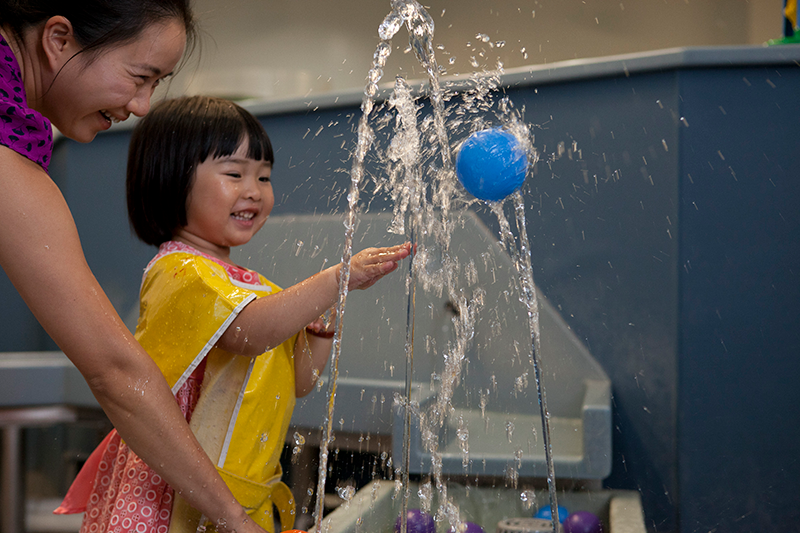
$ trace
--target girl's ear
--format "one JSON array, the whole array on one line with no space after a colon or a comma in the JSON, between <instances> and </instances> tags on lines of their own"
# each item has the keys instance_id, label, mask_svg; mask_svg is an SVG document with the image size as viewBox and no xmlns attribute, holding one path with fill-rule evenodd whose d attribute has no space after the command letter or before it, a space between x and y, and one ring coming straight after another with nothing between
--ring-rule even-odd
<instances>
[{"instance_id":1,"label":"girl's ear","mask_svg":"<svg viewBox=\"0 0 800 533\"><path fill-rule=\"evenodd\" d=\"M53 16L45 22L42 32L41 40L43 52L47 60L48 65L55 74L77 53L81 50L75 38L71 22L66 18L62 16Z\"/></svg>"}]
</instances>

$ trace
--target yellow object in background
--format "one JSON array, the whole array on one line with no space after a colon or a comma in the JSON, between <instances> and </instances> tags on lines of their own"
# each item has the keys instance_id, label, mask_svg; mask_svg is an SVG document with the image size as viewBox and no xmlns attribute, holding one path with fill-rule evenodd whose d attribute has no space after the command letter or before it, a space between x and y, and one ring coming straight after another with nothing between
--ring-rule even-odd
<instances>
[{"instance_id":1,"label":"yellow object in background","mask_svg":"<svg viewBox=\"0 0 800 533\"><path fill-rule=\"evenodd\" d=\"M769 40L766 45L790 44L800 44L800 29L797 24L797 0L785 0L783 14L783 32L784 36L782 38Z\"/></svg>"},{"instance_id":2,"label":"yellow object in background","mask_svg":"<svg viewBox=\"0 0 800 533\"><path fill-rule=\"evenodd\" d=\"M787 22L793 33L797 28L797 0L786 0L785 5L784 12L784 16Z\"/></svg>"}]
</instances>

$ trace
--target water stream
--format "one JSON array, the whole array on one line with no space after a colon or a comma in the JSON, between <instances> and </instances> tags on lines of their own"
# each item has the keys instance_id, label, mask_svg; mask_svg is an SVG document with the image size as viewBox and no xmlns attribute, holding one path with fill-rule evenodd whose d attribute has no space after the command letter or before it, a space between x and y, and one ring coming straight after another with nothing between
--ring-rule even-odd
<instances>
[{"instance_id":1,"label":"water stream","mask_svg":"<svg viewBox=\"0 0 800 533\"><path fill-rule=\"evenodd\" d=\"M315 530L321 533L329 449L332 439L333 417L350 262L366 156L375 141L375 133L370 123L384 68L391 51L391 40L404 24L408 30L410 47L428 75L427 93L433 116L419 124L420 108L411 89L403 78L398 78L388 105L396 114L394 134L386 154L396 169L378 185L391 194L394 204L394 216L390 231L405 235L414 247L406 281L407 290L406 367L405 397L395 399L404 413L403 457L395 460L397 491L401 498L401 533L407 533L406 519L409 495L409 453L412 418L417 416L425 450L431 456L431 476L438 495L437 521L446 519L457 532L462 523L460 509L448 495L447 484L443 476L438 436L448 417L453 414L452 395L459 384L473 337L476 319L483 306L482 288L462 289L458 285L462 268L450 253L450 237L458 219L458 211L476 200L465 197L456 179L451 142L448 133L448 95L442 88L433 48L434 23L426 10L415 0L393 0L391 10L379 27L380 42L376 49L362 100L357 143L351 167L341 276L331 363L326 420L321 441L315 522ZM511 257L517 273L516 286L528 316L531 339L529 361L534 371L543 430L550 504L553 516L558 516L548 414L540 367L538 311L525 219L525 208L522 193L512 195L518 238L514 235L503 212L503 202L488 203L500 223L500 241ZM444 349L444 363L435 400L425 410L412 402L416 293L418 283L425 290L447 295L452 308L455 337ZM450 127L475 131L487 126L487 119L478 115L491 108L492 77L475 76L473 89L462 96L463 103ZM507 99L503 99L495 116L501 125L517 137L533 162L535 155L529 132ZM465 469L469 462L468 431L460 422L458 431ZM557 519L553 524L553 533L558 533L560 527ZM431 491L431 485L423 484L421 491ZM423 155L436 155L423 163ZM430 139L434 146L428 147L423 139Z\"/></svg>"}]
</instances>

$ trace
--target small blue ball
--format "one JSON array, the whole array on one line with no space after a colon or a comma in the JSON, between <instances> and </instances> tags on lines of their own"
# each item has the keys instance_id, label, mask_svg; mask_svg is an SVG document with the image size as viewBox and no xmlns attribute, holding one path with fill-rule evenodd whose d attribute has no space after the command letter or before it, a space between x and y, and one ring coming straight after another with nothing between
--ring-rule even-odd
<instances>
[{"instance_id":1,"label":"small blue ball","mask_svg":"<svg viewBox=\"0 0 800 533\"><path fill-rule=\"evenodd\" d=\"M535 516L537 518L551 520L552 518L551 508L548 506L539 509ZM559 505L558 508L558 518L560 523L564 523L565 520L569 514L566 508Z\"/></svg>"},{"instance_id":2,"label":"small blue ball","mask_svg":"<svg viewBox=\"0 0 800 533\"><path fill-rule=\"evenodd\" d=\"M477 198L489 201L500 201L521 187L525 179L528 163L525 151L513 135L500 129L494 128L473 133L463 144L458 153L456 163L456 171L458 178L467 191Z\"/></svg>"}]
</instances>

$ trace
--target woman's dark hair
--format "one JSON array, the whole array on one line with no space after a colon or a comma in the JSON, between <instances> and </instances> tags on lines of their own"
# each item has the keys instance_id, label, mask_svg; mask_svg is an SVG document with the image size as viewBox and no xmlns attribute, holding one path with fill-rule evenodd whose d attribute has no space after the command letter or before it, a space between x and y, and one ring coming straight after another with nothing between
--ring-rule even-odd
<instances>
[{"instance_id":1,"label":"woman's dark hair","mask_svg":"<svg viewBox=\"0 0 800 533\"><path fill-rule=\"evenodd\" d=\"M54 16L62 16L68 19L72 25L76 40L82 47L81 53L89 54L90 58L106 47L125 43L139 36L143 30L152 24L172 19L182 22L186 31L187 49L191 50L196 40L196 28L190 4L192 0L0 0L0 23L9 29L16 40L21 41L26 30Z\"/></svg>"},{"instance_id":2,"label":"woman's dark hair","mask_svg":"<svg viewBox=\"0 0 800 533\"><path fill-rule=\"evenodd\" d=\"M129 221L136 234L143 242L157 246L171 239L175 231L187 224L186 206L196 168L208 158L226 157L235 153L245 141L248 146L247 158L274 163L274 156L270 140L260 122L249 112L230 101L214 97L194 96L163 101L155 105L145 117L139 120L133 131L129 148L126 188Z\"/></svg>"}]
</instances>

